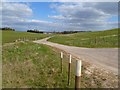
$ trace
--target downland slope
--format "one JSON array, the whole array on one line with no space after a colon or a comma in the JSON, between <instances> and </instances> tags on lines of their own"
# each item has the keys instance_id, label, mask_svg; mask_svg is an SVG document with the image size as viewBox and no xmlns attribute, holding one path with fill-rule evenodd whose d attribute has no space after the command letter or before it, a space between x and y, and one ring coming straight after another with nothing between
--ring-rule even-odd
<instances>
[{"instance_id":1,"label":"downland slope","mask_svg":"<svg viewBox=\"0 0 120 90\"><path fill-rule=\"evenodd\" d=\"M33 33L27 32L13 31L2 31L2 43L5 44L3 43L8 43L20 41L27 40L25 41L30 41L44 38L49 36L51 36L47 34Z\"/></svg>"},{"instance_id":2,"label":"downland slope","mask_svg":"<svg viewBox=\"0 0 120 90\"><path fill-rule=\"evenodd\" d=\"M118 32L120 29L114 29L110 30L101 31L89 32L82 32L73 34L61 35L63 34L59 35L61 34L56 35L48 40L49 41L61 44L72 46L82 47L95 48L118 48L118 42L120 39L120 38L118 38L120 35Z\"/></svg>"},{"instance_id":3,"label":"downland slope","mask_svg":"<svg viewBox=\"0 0 120 90\"><path fill-rule=\"evenodd\" d=\"M2 74L3 78L2 82L3 88L47 88L74 88L75 70L75 60L78 58L72 57L71 76L70 82L70 86L67 85L67 80L68 64L69 54L64 52L63 69L63 73L60 72L60 53L58 53L62 51L55 48L50 47L46 45L40 44L35 44L30 41L27 41L23 39L21 41L15 42L13 43L15 44L9 44L4 43L3 47L2 48L2 59L3 63ZM118 76L112 73L99 68L95 67L87 62L83 62L82 68L81 87L82 88L117 88L118 86ZM3 42L6 42L4 40L8 40L12 35L10 35L12 33L9 33L9 38L8 37L4 37L4 35L3 33ZM14 42L10 40L9 40L9 42ZM30 39L32 37L31 35Z\"/></svg>"}]
</instances>

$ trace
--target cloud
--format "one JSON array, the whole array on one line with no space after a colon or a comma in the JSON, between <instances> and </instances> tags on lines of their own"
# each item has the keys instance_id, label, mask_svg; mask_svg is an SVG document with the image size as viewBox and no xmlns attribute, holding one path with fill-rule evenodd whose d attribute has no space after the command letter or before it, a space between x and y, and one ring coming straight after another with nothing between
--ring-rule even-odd
<instances>
[{"instance_id":1,"label":"cloud","mask_svg":"<svg viewBox=\"0 0 120 90\"><path fill-rule=\"evenodd\" d=\"M119 2L119 0L74 0L74 2ZM73 2L73 0L53 0L53 2Z\"/></svg>"},{"instance_id":2,"label":"cloud","mask_svg":"<svg viewBox=\"0 0 120 90\"><path fill-rule=\"evenodd\" d=\"M2 9L1 7L2 15L2 26L5 27L6 26L14 28L15 26L17 28L18 25L16 24L19 24L25 20L27 20L24 18L27 18L33 15L31 14L33 13L31 8L26 4L22 3L11 3L7 2L5 3L6 2L2 3ZM22 27L21 25L20 27Z\"/></svg>"},{"instance_id":3,"label":"cloud","mask_svg":"<svg viewBox=\"0 0 120 90\"><path fill-rule=\"evenodd\" d=\"M34 2L119 2L119 0L73 0L75 1L71 0L34 0ZM25 2L33 2L33 0L2 0L0 1L7 2L22 2L20 1Z\"/></svg>"},{"instance_id":4,"label":"cloud","mask_svg":"<svg viewBox=\"0 0 120 90\"><path fill-rule=\"evenodd\" d=\"M60 19L65 19L65 17L61 15L54 16L50 16L48 15L49 18Z\"/></svg>"},{"instance_id":5,"label":"cloud","mask_svg":"<svg viewBox=\"0 0 120 90\"><path fill-rule=\"evenodd\" d=\"M2 9L2 26L5 27L10 27L14 28L18 30L22 30L25 31L23 30L33 29L37 29L48 30L47 28L51 26L53 27L55 27L53 26L57 24L54 24L51 22L39 20L31 19L30 18L33 14L33 12L29 5L24 3L3 3L2 6L1 11Z\"/></svg>"},{"instance_id":6,"label":"cloud","mask_svg":"<svg viewBox=\"0 0 120 90\"><path fill-rule=\"evenodd\" d=\"M111 22L108 21L108 19L112 18L114 16L118 16L118 4L115 2L103 2L95 3L97 2L91 3L92 2L87 3L83 2L84 3L67 3L57 4L53 4L52 3L51 8L53 8L61 15L48 16L51 18L56 19L54 20L59 20L59 22L61 22L65 24L67 24L71 26L71 25L78 28L80 30L98 30L113 28L117 28L117 23Z\"/></svg>"},{"instance_id":7,"label":"cloud","mask_svg":"<svg viewBox=\"0 0 120 90\"><path fill-rule=\"evenodd\" d=\"M102 2L98 3L92 3L94 4L88 3L84 3L84 6L87 7L92 7L100 11L104 11L102 12L113 15L117 15L118 13L118 3L116 2Z\"/></svg>"},{"instance_id":8,"label":"cloud","mask_svg":"<svg viewBox=\"0 0 120 90\"><path fill-rule=\"evenodd\" d=\"M56 3L58 4L53 3L50 7L51 8L57 12L57 15L48 15L48 19L49 18L55 19L52 21L48 21L31 18L34 13L29 4L23 3L5 3L5 1L2 5L2 9L1 7L0 10L2 10L2 23L3 27L11 27L16 29L17 30L22 30L24 31L30 29L35 29L47 31L56 31L73 30L100 30L114 28L118 27L117 20L116 22L112 22L108 21L108 19L114 16L117 16L118 12L117 9L118 11L117 3L89 3L91 2L84 3L78 2L80 3L71 3L73 2L65 3Z\"/></svg>"},{"instance_id":9,"label":"cloud","mask_svg":"<svg viewBox=\"0 0 120 90\"><path fill-rule=\"evenodd\" d=\"M59 23L47 21L42 20L34 19L31 18L33 14L33 12L29 5L25 3L5 3L5 1L2 5L2 9L1 7L2 13L2 27L8 27L15 28L17 30L25 31L29 29L36 29L46 31L52 31L56 30L57 31L58 29L61 30L63 26L64 29L64 25L63 25Z\"/></svg>"},{"instance_id":10,"label":"cloud","mask_svg":"<svg viewBox=\"0 0 120 90\"><path fill-rule=\"evenodd\" d=\"M18 17L27 17L32 15L32 9L28 6L26 4L20 3L2 3L2 9L3 7L2 12L2 14L5 15L13 16Z\"/></svg>"}]
</instances>

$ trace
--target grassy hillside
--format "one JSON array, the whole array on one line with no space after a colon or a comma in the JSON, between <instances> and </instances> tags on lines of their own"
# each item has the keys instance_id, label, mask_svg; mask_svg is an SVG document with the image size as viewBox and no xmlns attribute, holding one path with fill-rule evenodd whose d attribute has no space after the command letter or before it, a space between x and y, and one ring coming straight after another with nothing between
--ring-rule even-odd
<instances>
[{"instance_id":1,"label":"grassy hillside","mask_svg":"<svg viewBox=\"0 0 120 90\"><path fill-rule=\"evenodd\" d=\"M45 38L46 37L51 35L43 34L31 33L25 32L11 31L2 31L2 43L5 44L3 43L15 42L15 41L20 39L21 40L32 40Z\"/></svg>"},{"instance_id":2,"label":"grassy hillside","mask_svg":"<svg viewBox=\"0 0 120 90\"><path fill-rule=\"evenodd\" d=\"M58 43L66 45L75 46L82 47L97 48L102 48L106 47L104 48L113 47L118 47L118 35L119 37L118 33L118 29L114 29L110 30L103 31L89 32L84 32L73 34L61 35L57 35L54 37L48 40L56 43Z\"/></svg>"},{"instance_id":3,"label":"grassy hillside","mask_svg":"<svg viewBox=\"0 0 120 90\"><path fill-rule=\"evenodd\" d=\"M9 44L11 43L5 44L3 44L2 49L2 82L3 88L12 88L10 87L19 88L74 88L75 82L75 58L72 59L71 73L70 86L67 85L68 62L68 55L66 54L64 54L63 65L63 73L61 73L60 66L61 65L60 60L60 50L55 49L48 46L39 44L35 44L30 41L24 41L20 42L14 42L14 44ZM95 88L100 87L98 88L110 87L117 87L118 85L118 83L117 76L111 73L109 73L104 70L98 69L94 67L87 62L81 62L83 63L82 70L81 84L81 88ZM36 34L20 32L10 32L6 31L8 32L3 32L3 39L2 39L4 43L8 42L12 42L20 38L26 38L32 40L36 38L36 37L40 39L44 37L47 37L47 35L40 34ZM91 72L88 71L90 70Z\"/></svg>"}]
</instances>

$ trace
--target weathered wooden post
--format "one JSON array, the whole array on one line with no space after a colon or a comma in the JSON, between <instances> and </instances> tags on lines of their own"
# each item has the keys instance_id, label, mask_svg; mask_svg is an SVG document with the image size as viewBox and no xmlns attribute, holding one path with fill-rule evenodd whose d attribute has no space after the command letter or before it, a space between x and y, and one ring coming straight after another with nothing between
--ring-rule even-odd
<instances>
[{"instance_id":1,"label":"weathered wooden post","mask_svg":"<svg viewBox=\"0 0 120 90\"><path fill-rule=\"evenodd\" d=\"M70 79L71 67L71 54L70 54L69 58L68 71L68 85L70 85Z\"/></svg>"},{"instance_id":2,"label":"weathered wooden post","mask_svg":"<svg viewBox=\"0 0 120 90\"><path fill-rule=\"evenodd\" d=\"M61 73L63 70L63 52L61 52Z\"/></svg>"},{"instance_id":3,"label":"weathered wooden post","mask_svg":"<svg viewBox=\"0 0 120 90\"><path fill-rule=\"evenodd\" d=\"M95 45L97 43L96 36L95 38Z\"/></svg>"},{"instance_id":4,"label":"weathered wooden post","mask_svg":"<svg viewBox=\"0 0 120 90\"><path fill-rule=\"evenodd\" d=\"M80 89L80 85L81 73L81 68L82 64L81 60L76 60L76 70L75 83L75 90L76 90Z\"/></svg>"}]
</instances>

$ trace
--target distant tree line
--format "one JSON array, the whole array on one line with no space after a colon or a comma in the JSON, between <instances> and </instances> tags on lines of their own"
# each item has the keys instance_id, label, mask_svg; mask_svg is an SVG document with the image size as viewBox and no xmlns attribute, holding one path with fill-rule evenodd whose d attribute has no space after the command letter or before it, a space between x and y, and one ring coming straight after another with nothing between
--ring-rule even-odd
<instances>
[{"instance_id":1,"label":"distant tree line","mask_svg":"<svg viewBox=\"0 0 120 90\"><path fill-rule=\"evenodd\" d=\"M27 30L27 32L38 33L45 33L43 31L35 30Z\"/></svg>"},{"instance_id":2,"label":"distant tree line","mask_svg":"<svg viewBox=\"0 0 120 90\"><path fill-rule=\"evenodd\" d=\"M81 32L92 32L90 31L65 31L61 32L55 32L53 33L62 34L69 34Z\"/></svg>"},{"instance_id":3,"label":"distant tree line","mask_svg":"<svg viewBox=\"0 0 120 90\"><path fill-rule=\"evenodd\" d=\"M7 27L3 27L5 28L0 28L0 30L9 31L15 31L15 29Z\"/></svg>"},{"instance_id":4,"label":"distant tree line","mask_svg":"<svg viewBox=\"0 0 120 90\"><path fill-rule=\"evenodd\" d=\"M81 32L92 32L90 31L64 31L60 32L58 31L55 31L51 32L45 32L47 33L51 33L62 34L69 34ZM15 29L8 27L3 27L5 28L0 28L0 30L11 31L15 31ZM36 33L46 33L35 29L33 30L27 30L27 32Z\"/></svg>"},{"instance_id":5,"label":"distant tree line","mask_svg":"<svg viewBox=\"0 0 120 90\"><path fill-rule=\"evenodd\" d=\"M64 34L68 34L77 33L79 31L64 31L60 33Z\"/></svg>"}]
</instances>

